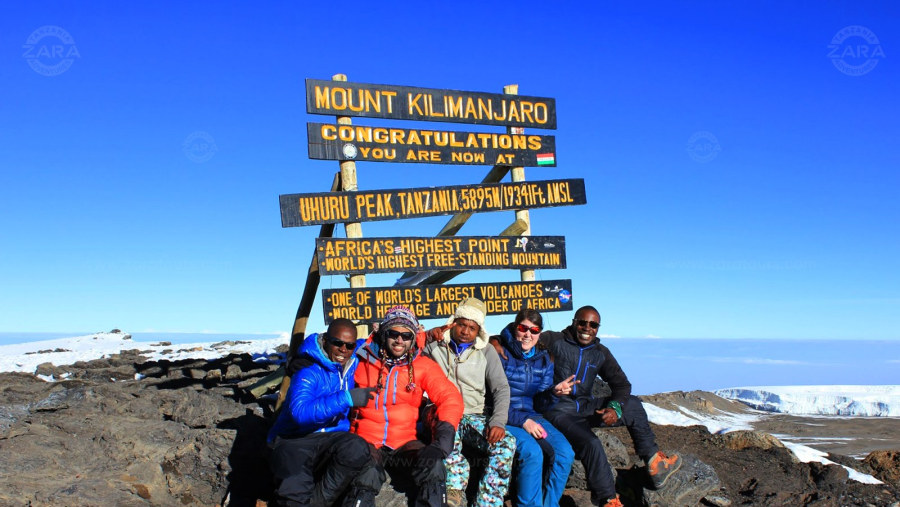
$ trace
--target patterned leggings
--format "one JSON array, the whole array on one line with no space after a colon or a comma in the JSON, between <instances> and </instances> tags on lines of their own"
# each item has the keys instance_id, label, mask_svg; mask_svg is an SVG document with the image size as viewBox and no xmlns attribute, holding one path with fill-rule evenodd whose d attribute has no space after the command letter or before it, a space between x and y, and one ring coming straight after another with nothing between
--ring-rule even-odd
<instances>
[{"instance_id":1,"label":"patterned leggings","mask_svg":"<svg viewBox=\"0 0 900 507\"><path fill-rule=\"evenodd\" d=\"M488 459L475 502L475 506L496 507L501 506L509 486L510 475L513 465L516 445L514 436L507 431L502 439L493 446L489 445L485 437L486 417L479 415L466 414L462 416L454 441L453 451L445 460L447 475L447 489L466 490L469 478L470 466L462 453L463 444L475 448L486 455Z\"/></svg>"}]
</instances>

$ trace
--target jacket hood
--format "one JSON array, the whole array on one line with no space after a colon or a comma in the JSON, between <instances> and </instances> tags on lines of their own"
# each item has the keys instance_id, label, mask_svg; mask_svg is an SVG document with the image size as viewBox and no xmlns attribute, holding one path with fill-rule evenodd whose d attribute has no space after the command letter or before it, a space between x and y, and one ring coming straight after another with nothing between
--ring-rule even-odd
<instances>
[{"instance_id":1,"label":"jacket hood","mask_svg":"<svg viewBox=\"0 0 900 507\"><path fill-rule=\"evenodd\" d=\"M519 360L525 360L525 354L520 342L515 337L515 323L510 323L501 331L500 340L503 347L514 357ZM539 341L534 347L535 354L530 359L534 359L538 357L543 353L546 353L546 349Z\"/></svg>"},{"instance_id":2,"label":"jacket hood","mask_svg":"<svg viewBox=\"0 0 900 507\"><path fill-rule=\"evenodd\" d=\"M340 373L341 370L351 366L353 361L356 361L356 352L364 342L363 340L357 340L356 346L353 352L350 359L343 369L340 364L330 359L324 351L324 347L325 333L316 333L305 338L299 349L300 355L307 356L327 371Z\"/></svg>"},{"instance_id":3,"label":"jacket hood","mask_svg":"<svg viewBox=\"0 0 900 507\"><path fill-rule=\"evenodd\" d=\"M473 344L474 348L478 350L482 349L489 344L489 337L483 326L481 326L478 334ZM451 332L452 326L443 331L442 340L447 345L451 340ZM452 324L455 320L455 316L451 316L447 321L447 325Z\"/></svg>"},{"instance_id":4,"label":"jacket hood","mask_svg":"<svg viewBox=\"0 0 900 507\"><path fill-rule=\"evenodd\" d=\"M514 330L515 324L510 322L501 332L501 343L513 357L520 360L524 360L524 352L521 347L521 343L515 338Z\"/></svg>"}]
</instances>

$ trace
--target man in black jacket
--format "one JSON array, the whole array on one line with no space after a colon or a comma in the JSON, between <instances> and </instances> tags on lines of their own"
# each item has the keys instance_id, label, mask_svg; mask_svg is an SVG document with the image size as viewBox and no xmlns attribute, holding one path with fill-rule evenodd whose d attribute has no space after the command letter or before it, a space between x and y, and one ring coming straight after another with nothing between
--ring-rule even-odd
<instances>
[{"instance_id":1,"label":"man in black jacket","mask_svg":"<svg viewBox=\"0 0 900 507\"><path fill-rule=\"evenodd\" d=\"M631 395L631 384L609 349L600 343L596 336L600 325L600 313L590 305L577 310L571 325L561 332L545 331L540 339L549 349L554 362L554 385L565 382L563 389L557 389L552 403L545 411L545 417L566 436L584 466L588 488L592 491L592 504L611 507L622 505L615 491L615 481L602 444L592 431L592 427L625 425L632 438L636 453L647 463L650 476L655 487L660 489L665 482L682 464L678 455L668 456L659 451L645 411L639 398ZM591 392L597 375L609 385L612 394L607 398L594 398Z\"/></svg>"}]
</instances>

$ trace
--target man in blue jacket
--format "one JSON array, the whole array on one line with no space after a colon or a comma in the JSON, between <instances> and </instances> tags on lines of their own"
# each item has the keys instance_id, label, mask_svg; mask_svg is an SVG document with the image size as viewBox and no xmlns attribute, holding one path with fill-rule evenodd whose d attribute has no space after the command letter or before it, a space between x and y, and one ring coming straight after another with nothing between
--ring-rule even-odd
<instances>
[{"instance_id":1,"label":"man in blue jacket","mask_svg":"<svg viewBox=\"0 0 900 507\"><path fill-rule=\"evenodd\" d=\"M268 435L269 445L272 449L271 464L277 485L275 505L296 506L316 505L331 506L340 499L351 482L371 461L367 442L358 436L349 432L348 414L351 407L364 407L372 396L373 389L353 388L354 375L358 362L354 353L363 340L357 341L356 325L346 319L336 319L323 335L313 334L303 341L299 353L308 365L293 374L284 405ZM345 498L345 505L352 505L355 499Z\"/></svg>"}]
</instances>

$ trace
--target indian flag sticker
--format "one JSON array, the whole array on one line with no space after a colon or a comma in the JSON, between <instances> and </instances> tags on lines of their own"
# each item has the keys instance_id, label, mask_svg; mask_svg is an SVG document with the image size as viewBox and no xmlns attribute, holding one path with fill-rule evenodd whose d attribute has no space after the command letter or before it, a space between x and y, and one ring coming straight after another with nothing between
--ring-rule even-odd
<instances>
[{"instance_id":1,"label":"indian flag sticker","mask_svg":"<svg viewBox=\"0 0 900 507\"><path fill-rule=\"evenodd\" d=\"M536 155L537 162L538 166L551 165L555 165L555 158L553 153L542 153Z\"/></svg>"}]
</instances>

